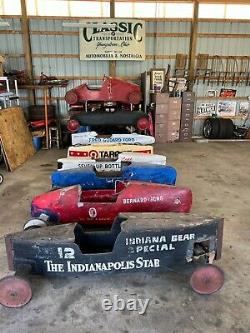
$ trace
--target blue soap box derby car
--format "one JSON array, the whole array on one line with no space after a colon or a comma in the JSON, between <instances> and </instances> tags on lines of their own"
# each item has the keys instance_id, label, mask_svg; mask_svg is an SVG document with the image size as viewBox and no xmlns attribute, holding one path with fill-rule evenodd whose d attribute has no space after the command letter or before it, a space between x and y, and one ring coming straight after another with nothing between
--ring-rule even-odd
<instances>
[{"instance_id":1,"label":"blue soap box derby car","mask_svg":"<svg viewBox=\"0 0 250 333\"><path fill-rule=\"evenodd\" d=\"M177 173L174 167L162 165L152 165L134 164L128 165L122 165L120 170L111 172L102 170L100 171L93 167L88 167L81 169L72 169L60 171L59 170L52 173L51 177L52 187L57 188L65 187L80 184L82 188L87 190L96 189L109 189L114 188L116 181L138 181L156 183L160 184L175 185Z\"/></svg>"}]
</instances>

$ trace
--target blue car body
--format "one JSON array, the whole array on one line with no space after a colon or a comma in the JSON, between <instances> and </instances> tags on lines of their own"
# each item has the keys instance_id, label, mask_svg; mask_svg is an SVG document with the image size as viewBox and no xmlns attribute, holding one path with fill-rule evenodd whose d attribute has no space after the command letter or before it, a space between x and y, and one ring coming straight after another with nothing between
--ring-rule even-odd
<instances>
[{"instance_id":1,"label":"blue car body","mask_svg":"<svg viewBox=\"0 0 250 333\"><path fill-rule=\"evenodd\" d=\"M53 172L51 176L52 187L65 187L79 184L82 188L86 190L91 189L111 189L115 187L115 181L139 181L171 185L175 185L177 174L176 169L170 166L158 165L138 165L134 164L132 165L128 165L122 166L121 171L117 173L112 172L100 173L96 172L94 168L74 169Z\"/></svg>"}]
</instances>

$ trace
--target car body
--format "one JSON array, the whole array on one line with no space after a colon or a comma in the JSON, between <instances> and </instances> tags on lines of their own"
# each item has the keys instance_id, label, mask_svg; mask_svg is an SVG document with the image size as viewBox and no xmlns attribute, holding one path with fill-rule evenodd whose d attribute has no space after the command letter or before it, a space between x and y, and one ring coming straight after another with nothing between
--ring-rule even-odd
<instances>
[{"instance_id":1,"label":"car body","mask_svg":"<svg viewBox=\"0 0 250 333\"><path fill-rule=\"evenodd\" d=\"M153 136L143 135L137 133L125 134L113 134L109 136L107 135L100 135L100 136L94 131L90 131L92 132L73 133L71 134L72 144L73 145L87 145L96 144L100 145L115 144L140 144L142 145L153 144L155 143L155 139Z\"/></svg>"},{"instance_id":2,"label":"car body","mask_svg":"<svg viewBox=\"0 0 250 333\"><path fill-rule=\"evenodd\" d=\"M104 161L97 159L74 157L61 158L57 160L58 170L62 170L75 169L80 168L93 167L97 170L104 170L108 169L114 171L120 170L123 164L131 164L135 163L147 165L166 165L166 156L162 155L154 154L145 154L130 152L122 152L124 153L119 153L116 159L107 159Z\"/></svg>"},{"instance_id":3,"label":"car body","mask_svg":"<svg viewBox=\"0 0 250 333\"><path fill-rule=\"evenodd\" d=\"M95 166L78 169L73 169L61 171L54 171L51 176L51 181L52 187L60 188L79 184L84 189L107 189L114 188L117 181L139 181L171 185L175 185L177 174L176 169L170 166L135 164L129 165L123 164L120 169L113 170L113 164L105 163L99 163ZM98 165L100 168L95 168Z\"/></svg>"},{"instance_id":4,"label":"car body","mask_svg":"<svg viewBox=\"0 0 250 333\"><path fill-rule=\"evenodd\" d=\"M132 112L128 110L117 109L113 112L106 112L98 110L85 112L84 110L77 108L69 110L69 114L70 118L68 121L67 126L68 131L72 133L77 132L80 128L80 126L103 127L105 128L107 126L112 127L133 128L137 131L141 132L146 131L151 135L153 135L153 129L152 118L151 114L147 114L140 110L136 110Z\"/></svg>"},{"instance_id":5,"label":"car body","mask_svg":"<svg viewBox=\"0 0 250 333\"><path fill-rule=\"evenodd\" d=\"M87 84L83 84L75 88L68 91L65 96L65 101L70 105L87 102L98 102L96 101L105 102L118 102L124 104L139 104L142 98L141 90L139 85L116 78L105 76L101 87L98 89L89 88Z\"/></svg>"},{"instance_id":6,"label":"car body","mask_svg":"<svg viewBox=\"0 0 250 333\"><path fill-rule=\"evenodd\" d=\"M153 147L148 145L127 145L121 144L119 145L101 145L79 146L71 146L68 148L68 152L67 156L70 157L80 157L98 159L114 159L118 157L119 153L124 152L135 152L139 153L152 154L153 152Z\"/></svg>"},{"instance_id":7,"label":"car body","mask_svg":"<svg viewBox=\"0 0 250 333\"><path fill-rule=\"evenodd\" d=\"M95 225L102 224L110 225L120 212L189 212L192 205L192 193L190 189L185 187L176 187L167 185L139 182L121 182L117 181L115 189L95 190L82 190L80 185L73 186L44 193L34 198L31 205L31 213L32 217L39 218L43 215L52 223L69 223L76 222Z\"/></svg>"},{"instance_id":8,"label":"car body","mask_svg":"<svg viewBox=\"0 0 250 333\"><path fill-rule=\"evenodd\" d=\"M71 276L101 273L112 273L121 272L126 273L142 271L151 272L172 270L179 272L192 273L190 281L191 287L197 292L203 294L210 294L216 292L222 287L224 280L223 272L215 266L208 264L221 258L223 230L223 219L214 217L188 214L160 213L122 213L115 219L110 230L89 230L78 224L66 224L62 226L55 226L48 228L43 228L6 235L5 240L9 269L13 271L24 267L29 268L34 273L51 276ZM31 297L31 293L26 286L26 292L28 299L19 298L16 307L27 303ZM13 294L0 299L3 304L9 304L8 298L13 299ZM14 280L10 278L7 288L12 287ZM204 266L200 267L202 261Z\"/></svg>"}]
</instances>

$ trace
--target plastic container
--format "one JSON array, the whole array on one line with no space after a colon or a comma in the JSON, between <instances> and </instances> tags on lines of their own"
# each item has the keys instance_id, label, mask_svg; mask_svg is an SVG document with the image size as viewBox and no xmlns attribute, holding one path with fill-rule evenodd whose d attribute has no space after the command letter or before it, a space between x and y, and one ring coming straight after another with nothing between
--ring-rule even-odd
<instances>
[{"instance_id":1,"label":"plastic container","mask_svg":"<svg viewBox=\"0 0 250 333\"><path fill-rule=\"evenodd\" d=\"M38 136L34 136L32 140L33 140L33 144L37 152L38 151L42 148L42 137Z\"/></svg>"}]
</instances>

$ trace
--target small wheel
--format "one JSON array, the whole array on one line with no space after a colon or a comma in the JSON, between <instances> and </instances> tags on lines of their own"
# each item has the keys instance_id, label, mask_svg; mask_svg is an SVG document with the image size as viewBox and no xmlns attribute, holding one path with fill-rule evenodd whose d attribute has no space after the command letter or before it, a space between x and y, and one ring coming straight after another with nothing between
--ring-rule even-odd
<instances>
[{"instance_id":1,"label":"small wheel","mask_svg":"<svg viewBox=\"0 0 250 333\"><path fill-rule=\"evenodd\" d=\"M1 173L0 175L0 185L3 183L4 179L3 175Z\"/></svg>"},{"instance_id":2,"label":"small wheel","mask_svg":"<svg viewBox=\"0 0 250 333\"><path fill-rule=\"evenodd\" d=\"M38 228L45 227L47 226L47 222L43 220L38 218L33 218L35 219L31 219L24 224L23 229L25 231Z\"/></svg>"},{"instance_id":3,"label":"small wheel","mask_svg":"<svg viewBox=\"0 0 250 333\"><path fill-rule=\"evenodd\" d=\"M192 274L190 280L190 284L193 290L199 294L205 295L209 295L214 293L221 289L224 283L224 275L223 271L216 266L210 264L196 269Z\"/></svg>"},{"instance_id":4,"label":"small wheel","mask_svg":"<svg viewBox=\"0 0 250 333\"><path fill-rule=\"evenodd\" d=\"M9 276L0 280L0 304L7 307L12 308L16 308L21 307L27 304L31 299L32 295L32 291L30 286L28 282L25 280L21 278L14 276Z\"/></svg>"}]
</instances>

